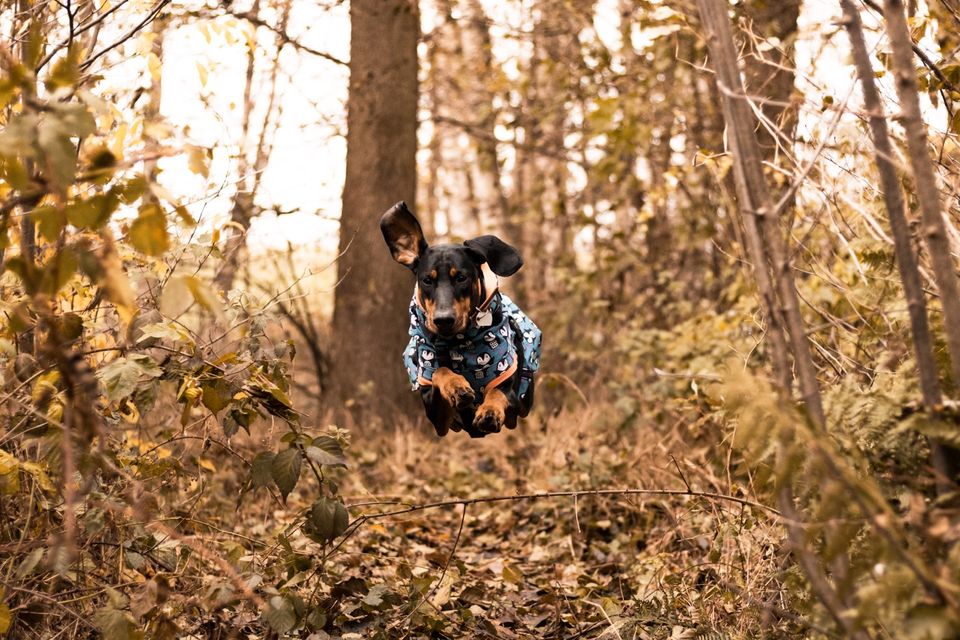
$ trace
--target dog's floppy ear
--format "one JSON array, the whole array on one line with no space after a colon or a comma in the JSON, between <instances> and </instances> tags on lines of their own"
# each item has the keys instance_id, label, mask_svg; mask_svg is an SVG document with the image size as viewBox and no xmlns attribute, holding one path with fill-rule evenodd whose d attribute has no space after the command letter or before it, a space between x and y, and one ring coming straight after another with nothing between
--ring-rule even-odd
<instances>
[{"instance_id":1,"label":"dog's floppy ear","mask_svg":"<svg viewBox=\"0 0 960 640\"><path fill-rule=\"evenodd\" d=\"M385 241L390 250L393 257L397 262L415 271L419 259L428 247L420 225L413 213L408 209L406 203L402 201L396 204L383 214L380 220L380 227Z\"/></svg>"},{"instance_id":2,"label":"dog's floppy ear","mask_svg":"<svg viewBox=\"0 0 960 640\"><path fill-rule=\"evenodd\" d=\"M518 251L514 248L493 235L484 235L464 242L464 246L474 255L478 262L487 262L491 270L499 276L510 276L517 272L523 265L523 260Z\"/></svg>"}]
</instances>

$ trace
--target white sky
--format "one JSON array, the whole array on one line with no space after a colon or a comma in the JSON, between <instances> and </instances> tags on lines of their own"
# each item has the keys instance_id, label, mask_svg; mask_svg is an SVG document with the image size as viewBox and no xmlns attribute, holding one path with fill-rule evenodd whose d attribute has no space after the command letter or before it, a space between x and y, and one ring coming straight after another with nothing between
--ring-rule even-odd
<instances>
[{"instance_id":1,"label":"white sky","mask_svg":"<svg viewBox=\"0 0 960 640\"><path fill-rule=\"evenodd\" d=\"M269 167L263 177L259 202L299 212L280 216L267 212L252 224L248 244L255 250L284 246L288 243L314 245L324 253L335 250L345 163L345 109L348 77L346 68L287 46L283 55L279 94L283 106ZM219 225L228 218L233 186L225 182L230 174L239 134L245 63L245 47L239 26L224 24L226 32L207 37L199 26L189 25L168 33L164 52L162 113L172 125L187 130L193 143L216 148L208 182L187 171L185 158L164 160L162 182L189 203L201 194L212 196L191 207L195 215L202 215L204 225ZM817 102L815 86L842 103L852 88L853 74L843 34L823 46L823 35L837 33L839 9L834 0L805 0L800 23L802 33L797 52L798 86ZM345 2L325 9L315 3L295 2L288 30L293 39L347 61L349 55L349 13ZM483 1L493 22L491 32L496 42L494 54L503 61L512 61L522 54L522 45L505 35L511 29L524 28L520 2ZM598 0L594 28L599 38L614 51L620 46L618 0ZM807 111L801 116L800 135L816 135L831 118L830 114ZM835 131L835 136L861 135L851 117ZM651 35L639 25L633 32L633 44L641 48ZM261 28L257 37L268 53L272 50L273 35ZM426 6L423 15L424 31L430 31L435 19ZM206 68L207 83L203 86L198 64ZM516 74L516 64L506 63L507 72ZM859 105L858 91L849 106ZM261 121L263 113L256 113L253 122ZM865 11L865 21L873 23ZM273 23L275 16L264 16Z\"/></svg>"}]
</instances>

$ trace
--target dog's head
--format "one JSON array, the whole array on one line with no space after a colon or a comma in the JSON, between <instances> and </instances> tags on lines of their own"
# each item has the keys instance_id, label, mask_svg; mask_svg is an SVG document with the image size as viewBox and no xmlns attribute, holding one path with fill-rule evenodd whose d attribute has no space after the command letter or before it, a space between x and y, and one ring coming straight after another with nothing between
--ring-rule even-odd
<instances>
[{"instance_id":1,"label":"dog's head","mask_svg":"<svg viewBox=\"0 0 960 640\"><path fill-rule=\"evenodd\" d=\"M486 263L492 272L500 276L511 276L524 264L518 251L495 236L485 235L457 244L427 245L420 224L404 202L400 202L384 213L380 221L381 231L394 259L414 272L417 278L418 301L424 312L427 331L443 336L450 336L464 331L470 323L472 312L481 302L481 264Z\"/></svg>"}]
</instances>

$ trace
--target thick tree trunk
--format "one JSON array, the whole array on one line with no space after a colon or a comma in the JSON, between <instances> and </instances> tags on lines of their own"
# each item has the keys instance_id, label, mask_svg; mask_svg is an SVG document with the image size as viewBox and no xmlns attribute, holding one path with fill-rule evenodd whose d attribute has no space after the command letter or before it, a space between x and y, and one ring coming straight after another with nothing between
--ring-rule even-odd
<instances>
[{"instance_id":1,"label":"thick tree trunk","mask_svg":"<svg viewBox=\"0 0 960 640\"><path fill-rule=\"evenodd\" d=\"M776 161L781 148L792 146L797 120L797 107L792 98L795 83L794 62L794 51L801 0L752 0L741 4L743 14L753 31L752 37L748 43L750 53L745 60L745 83L748 94L761 98L760 110L769 121L775 125L786 139L779 139L762 126L757 129L758 142L765 160ZM764 40L776 42L775 46L764 51L754 45Z\"/></svg>"},{"instance_id":2,"label":"thick tree trunk","mask_svg":"<svg viewBox=\"0 0 960 640\"><path fill-rule=\"evenodd\" d=\"M941 410L942 400L929 326L921 276L910 238L909 227L906 219L904 197L893 161L894 151L890 139L882 102L875 81L875 74L866 45L859 12L852 0L841 0L846 30L849 35L856 70L862 89L876 155L876 161L894 243L896 259L908 305L914 349L924 406L931 414ZM942 443L931 441L931 462L939 476L938 487L941 492L949 490L948 479L951 473L951 459L958 453L944 447Z\"/></svg>"},{"instance_id":3,"label":"thick tree trunk","mask_svg":"<svg viewBox=\"0 0 960 640\"><path fill-rule=\"evenodd\" d=\"M378 226L379 216L396 201L404 200L413 208L416 185L417 70L418 12L415 0L353 0L351 7L351 67L348 110L347 162L340 236L340 254L332 331L331 401L346 403L354 400L356 408L367 409L388 424L394 423L396 408L414 406L399 357L407 340L407 309L413 286L412 275L390 259Z\"/></svg>"}]
</instances>

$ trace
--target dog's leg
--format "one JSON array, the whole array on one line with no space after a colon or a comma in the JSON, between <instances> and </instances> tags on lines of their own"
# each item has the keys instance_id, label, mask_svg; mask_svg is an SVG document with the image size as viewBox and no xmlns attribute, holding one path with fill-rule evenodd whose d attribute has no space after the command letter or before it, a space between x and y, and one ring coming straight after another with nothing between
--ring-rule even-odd
<instances>
[{"instance_id":1,"label":"dog's leg","mask_svg":"<svg viewBox=\"0 0 960 640\"><path fill-rule=\"evenodd\" d=\"M509 402L507 395L501 389L496 388L491 390L487 393L481 406L477 410L473 425L476 430L486 433L492 433L499 432L504 425L506 417L506 412Z\"/></svg>"},{"instance_id":2,"label":"dog's leg","mask_svg":"<svg viewBox=\"0 0 960 640\"><path fill-rule=\"evenodd\" d=\"M462 411L471 406L475 397L474 391L467 380L462 376L445 367L440 367L433 374L432 381L434 386L444 400L448 402L450 406Z\"/></svg>"}]
</instances>

